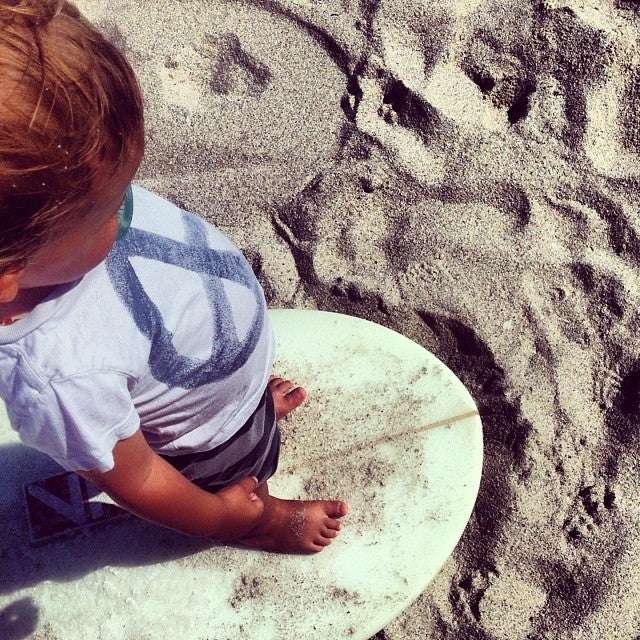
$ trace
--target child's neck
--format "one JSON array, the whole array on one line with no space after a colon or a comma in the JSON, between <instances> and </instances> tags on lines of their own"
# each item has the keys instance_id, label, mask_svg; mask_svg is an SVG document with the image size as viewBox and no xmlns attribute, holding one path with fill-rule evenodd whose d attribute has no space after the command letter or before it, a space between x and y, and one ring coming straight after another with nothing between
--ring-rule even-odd
<instances>
[{"instance_id":1,"label":"child's neck","mask_svg":"<svg viewBox=\"0 0 640 640\"><path fill-rule=\"evenodd\" d=\"M20 319L29 313L41 302L47 297L54 287L50 286L38 287L25 289L21 289L16 297L11 302L0 303L0 326L7 326Z\"/></svg>"}]
</instances>

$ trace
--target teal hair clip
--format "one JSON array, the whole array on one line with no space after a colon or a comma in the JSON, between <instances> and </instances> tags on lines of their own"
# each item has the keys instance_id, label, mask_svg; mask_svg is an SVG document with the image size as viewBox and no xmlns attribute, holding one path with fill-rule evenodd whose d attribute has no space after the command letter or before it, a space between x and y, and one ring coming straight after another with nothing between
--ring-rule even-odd
<instances>
[{"instance_id":1,"label":"teal hair clip","mask_svg":"<svg viewBox=\"0 0 640 640\"><path fill-rule=\"evenodd\" d=\"M115 241L117 241L124 237L128 231L130 227L133 215L133 197L132 186L129 185L123 202L118 211L118 233Z\"/></svg>"}]
</instances>

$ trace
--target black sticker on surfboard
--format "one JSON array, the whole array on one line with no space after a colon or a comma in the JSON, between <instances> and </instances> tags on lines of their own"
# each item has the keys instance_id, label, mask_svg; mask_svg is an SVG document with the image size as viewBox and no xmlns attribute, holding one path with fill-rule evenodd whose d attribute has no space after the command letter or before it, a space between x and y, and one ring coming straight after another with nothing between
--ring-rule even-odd
<instances>
[{"instance_id":1,"label":"black sticker on surfboard","mask_svg":"<svg viewBox=\"0 0 640 640\"><path fill-rule=\"evenodd\" d=\"M80 531L87 531L92 527L115 519L128 518L130 514L113 503L110 498L75 473L67 472L25 485L24 489L30 530L29 544L39 545L61 537L68 536Z\"/></svg>"}]
</instances>

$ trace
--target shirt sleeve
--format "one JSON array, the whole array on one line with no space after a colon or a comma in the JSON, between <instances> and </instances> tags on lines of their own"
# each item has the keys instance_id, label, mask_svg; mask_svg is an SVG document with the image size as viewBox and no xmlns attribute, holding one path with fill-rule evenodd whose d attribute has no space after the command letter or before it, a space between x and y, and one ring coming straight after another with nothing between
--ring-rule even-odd
<instances>
[{"instance_id":1,"label":"shirt sleeve","mask_svg":"<svg viewBox=\"0 0 640 640\"><path fill-rule=\"evenodd\" d=\"M38 393L23 411L17 429L22 442L47 454L66 469L72 471L97 469L103 473L114 467L112 451L118 441L132 436L141 425L128 389L126 375L111 371L100 371L74 375L70 377L53 380Z\"/></svg>"}]
</instances>

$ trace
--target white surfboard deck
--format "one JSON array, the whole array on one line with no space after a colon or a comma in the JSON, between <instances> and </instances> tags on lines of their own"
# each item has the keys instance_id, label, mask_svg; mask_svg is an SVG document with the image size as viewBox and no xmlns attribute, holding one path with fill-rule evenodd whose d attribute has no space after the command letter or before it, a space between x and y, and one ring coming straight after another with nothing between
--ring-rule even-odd
<instances>
[{"instance_id":1,"label":"white surfboard deck","mask_svg":"<svg viewBox=\"0 0 640 640\"><path fill-rule=\"evenodd\" d=\"M281 423L282 445L279 471L269 482L272 494L292 498L344 498L351 506L341 534L331 546L314 556L289 556L215 545L179 535L131 517L35 547L30 544L23 486L61 471L44 456L21 445L4 418L0 425L0 637L10 640L30 637L45 640L128 640L199 639L319 640L347 638L366 640L390 622L427 587L454 549L470 517L479 486L482 463L482 428L474 401L457 377L430 352L391 330L360 319L320 311L280 310L270 311L279 345L275 371L308 388L308 401Z\"/></svg>"}]
</instances>

